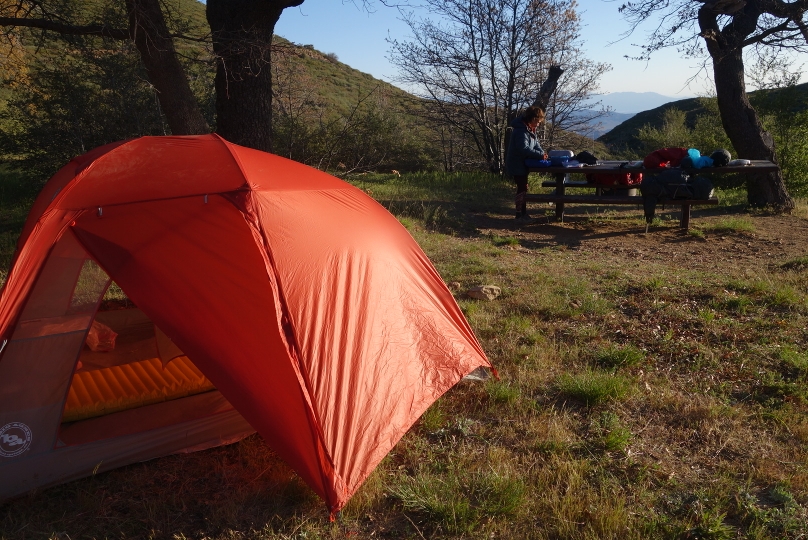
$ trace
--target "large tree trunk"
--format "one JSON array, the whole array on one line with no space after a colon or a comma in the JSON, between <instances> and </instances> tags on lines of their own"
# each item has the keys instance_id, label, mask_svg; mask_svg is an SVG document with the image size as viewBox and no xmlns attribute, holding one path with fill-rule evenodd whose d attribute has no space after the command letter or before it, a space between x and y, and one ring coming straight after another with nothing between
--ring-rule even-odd
<instances>
[{"instance_id":1,"label":"large tree trunk","mask_svg":"<svg viewBox=\"0 0 808 540\"><path fill-rule=\"evenodd\" d=\"M207 0L206 15L212 31L214 52L219 57L215 82L216 94L217 132L229 141L245 146L265 151L272 151L272 102L271 47L275 24L285 8L302 4L303 0Z\"/></svg>"},{"instance_id":2,"label":"large tree trunk","mask_svg":"<svg viewBox=\"0 0 808 540\"><path fill-rule=\"evenodd\" d=\"M129 14L130 36L137 47L151 83L155 88L161 108L166 118L172 134L177 135L206 134L210 130L199 108L198 103L191 90L184 70L177 59L175 49L158 0L125 0Z\"/></svg>"},{"instance_id":3,"label":"large tree trunk","mask_svg":"<svg viewBox=\"0 0 808 540\"><path fill-rule=\"evenodd\" d=\"M719 32L715 13L703 7L699 13L699 21L704 39L712 59L718 105L723 127L740 158L749 159L765 159L777 163L777 159L772 136L766 132L748 98L745 87L742 41L753 29L758 17L754 12L738 17L732 23ZM763 175L751 175L747 182L749 204L756 207L769 206L778 211L789 212L795 207L795 203L787 193L781 171Z\"/></svg>"},{"instance_id":4,"label":"large tree trunk","mask_svg":"<svg viewBox=\"0 0 808 540\"><path fill-rule=\"evenodd\" d=\"M734 51L719 58L713 58L713 65L718 104L723 126L739 157L747 159L767 159L776 163L777 159L772 135L765 131L754 109L749 102L745 89L743 59L740 51ZM755 207L771 206L780 211L792 211L795 204L788 194L784 184L782 173L778 172L761 175L751 175L747 182L747 191L748 203Z\"/></svg>"}]
</instances>

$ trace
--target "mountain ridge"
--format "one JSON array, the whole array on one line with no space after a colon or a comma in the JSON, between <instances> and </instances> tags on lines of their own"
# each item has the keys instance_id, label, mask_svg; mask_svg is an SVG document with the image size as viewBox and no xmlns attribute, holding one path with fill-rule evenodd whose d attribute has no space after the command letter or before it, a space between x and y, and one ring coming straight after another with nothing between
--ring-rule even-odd
<instances>
[{"instance_id":1,"label":"mountain ridge","mask_svg":"<svg viewBox=\"0 0 808 540\"><path fill-rule=\"evenodd\" d=\"M639 129L646 125L658 128L662 127L664 111L670 108L676 108L685 112L687 125L692 126L699 115L704 114L706 110L700 101L702 98L695 97L669 102L652 109L639 112L596 139L597 141L605 144L612 152L638 151L642 146L636 136ZM808 109L808 83L804 83L795 86L798 96L793 106L795 112ZM775 99L784 89L773 89L775 90L753 91L748 93L752 106L757 106L756 102L767 97Z\"/></svg>"},{"instance_id":2,"label":"mountain ridge","mask_svg":"<svg viewBox=\"0 0 808 540\"><path fill-rule=\"evenodd\" d=\"M588 102L593 103L600 102L603 106L611 108L614 113L623 114L634 114L661 106L667 103L681 99L681 98L663 95L655 92L613 92L592 97Z\"/></svg>"}]
</instances>

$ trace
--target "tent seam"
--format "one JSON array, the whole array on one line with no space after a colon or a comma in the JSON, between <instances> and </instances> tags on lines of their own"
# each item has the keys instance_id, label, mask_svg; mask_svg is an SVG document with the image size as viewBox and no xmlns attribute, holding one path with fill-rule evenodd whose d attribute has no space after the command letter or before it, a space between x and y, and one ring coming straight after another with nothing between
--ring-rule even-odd
<instances>
[{"instance_id":1,"label":"tent seam","mask_svg":"<svg viewBox=\"0 0 808 540\"><path fill-rule=\"evenodd\" d=\"M278 272L273 253L262 225L254 220L250 220L249 226L255 226L261 238L262 246L267 256L267 260L274 275L274 282L281 308L282 315L286 322L279 320L281 333L290 344L297 367L297 372L305 388L305 399L308 411L313 421L311 427L313 436L318 439L324 455L332 469L333 473L342 485L344 490L345 483L337 470L330 452L326 444L324 434L321 427L323 423L312 402L313 390L310 381L302 365L300 347L297 341L296 330L291 317L283 287L278 278ZM221 142L231 156L241 172L248 186L247 175L240 160L223 138L214 133L213 135ZM330 484L321 467L320 470L321 479L324 488ZM330 511L334 511L337 505L337 501L327 501ZM290 337L283 329L284 324L288 324L292 331ZM252 194L252 185L249 190Z\"/></svg>"}]
</instances>

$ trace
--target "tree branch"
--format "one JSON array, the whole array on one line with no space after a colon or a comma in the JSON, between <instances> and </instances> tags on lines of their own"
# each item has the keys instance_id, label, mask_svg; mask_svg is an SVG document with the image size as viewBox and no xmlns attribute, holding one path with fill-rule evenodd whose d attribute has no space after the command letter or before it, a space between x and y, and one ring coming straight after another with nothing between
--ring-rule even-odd
<instances>
[{"instance_id":1,"label":"tree branch","mask_svg":"<svg viewBox=\"0 0 808 540\"><path fill-rule=\"evenodd\" d=\"M744 8L747 2L744 0L696 0L704 4L705 7L717 14L726 15L731 15Z\"/></svg>"},{"instance_id":2,"label":"tree branch","mask_svg":"<svg viewBox=\"0 0 808 540\"><path fill-rule=\"evenodd\" d=\"M806 42L807 44L808 42L808 25L807 25L801 20L796 20L793 22L795 22L804 38Z\"/></svg>"},{"instance_id":3,"label":"tree branch","mask_svg":"<svg viewBox=\"0 0 808 540\"><path fill-rule=\"evenodd\" d=\"M792 27L790 27L790 21L786 21L778 25L771 27L760 33L752 36L742 43L742 48L752 44L763 42L767 37L780 32L791 30L796 30Z\"/></svg>"},{"instance_id":4,"label":"tree branch","mask_svg":"<svg viewBox=\"0 0 808 540\"><path fill-rule=\"evenodd\" d=\"M766 0L760 2L760 6L763 12L779 18L790 18L795 20L799 20L808 8L808 0L798 0L790 2L786 2L782 0Z\"/></svg>"}]
</instances>

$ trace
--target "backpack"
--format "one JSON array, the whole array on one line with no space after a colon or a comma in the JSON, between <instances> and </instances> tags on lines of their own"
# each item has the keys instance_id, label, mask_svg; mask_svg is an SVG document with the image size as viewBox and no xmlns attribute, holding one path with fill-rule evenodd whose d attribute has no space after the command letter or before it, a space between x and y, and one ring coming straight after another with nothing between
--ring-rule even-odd
<instances>
[{"instance_id":1,"label":"backpack","mask_svg":"<svg viewBox=\"0 0 808 540\"><path fill-rule=\"evenodd\" d=\"M599 163L599 159L593 154L587 151L583 151L571 158L577 161L586 165L596 165Z\"/></svg>"},{"instance_id":2,"label":"backpack","mask_svg":"<svg viewBox=\"0 0 808 540\"><path fill-rule=\"evenodd\" d=\"M684 157L688 156L688 150L685 148L680 148L670 147L656 150L647 155L643 161L643 166L648 169L650 168L673 167L678 167Z\"/></svg>"},{"instance_id":3,"label":"backpack","mask_svg":"<svg viewBox=\"0 0 808 540\"><path fill-rule=\"evenodd\" d=\"M691 199L705 200L711 198L714 190L711 182L707 178L701 177L690 178L686 173L678 169L670 169L657 174L645 177L640 185L640 189L643 199L644 214L647 222L652 222L655 212L655 208L658 203L674 200Z\"/></svg>"},{"instance_id":4,"label":"backpack","mask_svg":"<svg viewBox=\"0 0 808 540\"><path fill-rule=\"evenodd\" d=\"M632 172L634 173L597 173L587 174L586 178L588 182L604 186L611 186L615 185L630 186L641 184L643 177L642 173Z\"/></svg>"}]
</instances>

